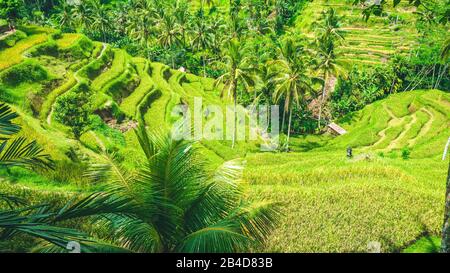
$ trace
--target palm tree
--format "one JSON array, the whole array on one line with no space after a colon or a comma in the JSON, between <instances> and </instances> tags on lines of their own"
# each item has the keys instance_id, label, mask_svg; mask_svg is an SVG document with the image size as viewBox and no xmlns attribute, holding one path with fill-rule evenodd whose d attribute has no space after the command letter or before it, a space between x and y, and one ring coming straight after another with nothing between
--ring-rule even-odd
<instances>
[{"instance_id":1,"label":"palm tree","mask_svg":"<svg viewBox=\"0 0 450 273\"><path fill-rule=\"evenodd\" d=\"M110 227L108 240L121 247L138 252L234 252L247 250L250 246L263 242L272 229L279 216L277 206L267 201L251 202L245 200L238 182L242 172L242 165L236 160L225 163L213 172L207 171L206 162L198 156L200 152L189 142L175 140L168 134L148 134L142 126L135 131L146 159L146 163L137 174L130 173L118 164L113 155L104 157L108 163L93 165L88 174L94 180L106 178L117 195L134 200L137 209L133 216L125 215L104 218L105 227Z\"/></svg>"},{"instance_id":2,"label":"palm tree","mask_svg":"<svg viewBox=\"0 0 450 273\"><path fill-rule=\"evenodd\" d=\"M345 73L340 61L338 60L335 52L334 43L332 40L319 40L319 46L317 56L318 64L317 69L323 73L322 78L323 82L322 89L322 93L319 105L318 127L320 130L321 122L321 118L324 101L327 96L327 88L328 80L331 76L335 77L341 74Z\"/></svg>"},{"instance_id":3,"label":"palm tree","mask_svg":"<svg viewBox=\"0 0 450 273\"><path fill-rule=\"evenodd\" d=\"M61 28L65 28L71 30L76 26L76 19L73 15L74 11L73 7L64 2L58 7L58 11L55 16L58 23L58 27Z\"/></svg>"},{"instance_id":4,"label":"palm tree","mask_svg":"<svg viewBox=\"0 0 450 273\"><path fill-rule=\"evenodd\" d=\"M213 43L214 39L214 34L211 30L210 26L207 21L203 14L203 12L201 9L198 13L197 19L193 21L192 30L192 41L191 41L193 49L198 51L203 50L205 50L211 47Z\"/></svg>"},{"instance_id":5,"label":"palm tree","mask_svg":"<svg viewBox=\"0 0 450 273\"><path fill-rule=\"evenodd\" d=\"M316 42L318 46L317 58L319 63L317 68L323 73L322 81L323 79L322 95L319 104L318 126L319 130L321 126L321 118L324 101L326 97L326 87L330 76L335 76L343 71L342 67L338 61L335 51L335 41L339 42L344 40L343 31L340 24L341 19L333 8L327 10L322 12L320 21L315 24L319 37Z\"/></svg>"},{"instance_id":6,"label":"palm tree","mask_svg":"<svg viewBox=\"0 0 450 273\"><path fill-rule=\"evenodd\" d=\"M238 40L232 39L226 44L222 62L219 63L219 65L225 73L220 76L216 81L216 86L223 84L221 95L223 97L226 93L228 96L233 98L234 106L234 120L233 127L234 129L232 143L232 147L234 148L237 129L237 117L236 113L237 107L237 89L240 82L248 91L254 84L253 74L254 70L250 64L250 59L246 56L245 49L241 45Z\"/></svg>"},{"instance_id":7,"label":"palm tree","mask_svg":"<svg viewBox=\"0 0 450 273\"><path fill-rule=\"evenodd\" d=\"M326 40L330 39L334 41L344 41L344 32L342 29L341 23L342 19L337 14L334 8L330 8L322 12L319 21L313 24L317 32L319 37Z\"/></svg>"},{"instance_id":8,"label":"palm tree","mask_svg":"<svg viewBox=\"0 0 450 273\"><path fill-rule=\"evenodd\" d=\"M224 22L221 17L216 14L209 17L210 18L209 23L209 27L208 29L211 34L212 32L212 42L211 47L212 51L218 55L220 54L220 52L224 35L224 31L226 26Z\"/></svg>"},{"instance_id":9,"label":"palm tree","mask_svg":"<svg viewBox=\"0 0 450 273\"><path fill-rule=\"evenodd\" d=\"M88 1L80 1L80 3L76 5L74 5L73 10L73 15L74 19L78 22L78 26L85 28L86 26L90 26L93 20L92 17L92 12L91 3Z\"/></svg>"},{"instance_id":10,"label":"palm tree","mask_svg":"<svg viewBox=\"0 0 450 273\"><path fill-rule=\"evenodd\" d=\"M150 38L152 34L156 34L156 19L155 21L156 16L154 7L150 4L151 2L147 0L133 0L130 4L130 8L127 13L128 17L126 31L130 37L134 38L142 47L147 49L148 57L150 60L150 50L148 50L150 43Z\"/></svg>"},{"instance_id":11,"label":"palm tree","mask_svg":"<svg viewBox=\"0 0 450 273\"><path fill-rule=\"evenodd\" d=\"M106 43L106 34L110 28L110 21L109 10L106 5L100 4L102 3L98 0L93 0L91 1L92 5L92 27L97 30L101 32L102 36L102 41Z\"/></svg>"},{"instance_id":12,"label":"palm tree","mask_svg":"<svg viewBox=\"0 0 450 273\"><path fill-rule=\"evenodd\" d=\"M276 72L273 71L267 63L259 64L258 73L257 90L263 95L267 103L271 102L272 97L272 93L274 89L273 83L272 79L276 76Z\"/></svg>"},{"instance_id":13,"label":"palm tree","mask_svg":"<svg viewBox=\"0 0 450 273\"><path fill-rule=\"evenodd\" d=\"M58 222L79 217L85 217L94 214L97 216L103 213L121 213L128 209L127 205L130 201L123 198L117 198L107 193L97 193L82 199L78 202L69 203L62 207L52 207L48 205L29 205L27 200L25 199L0 192L0 203L6 203L9 209L0 209L0 242L11 240L16 234L25 234L34 238L43 240L61 248L65 248L70 241L76 241L81 243L91 245L85 250L97 248L101 245L90 239L88 235L80 231L54 225ZM0 167L20 167L33 169L37 168L44 169L52 169L54 164L49 155L43 153L43 149L34 141L29 142L22 137L11 139L12 136L20 131L21 127L12 121L19 116L9 108L5 103L0 103ZM102 249L106 251L118 248L103 245Z\"/></svg>"},{"instance_id":14,"label":"palm tree","mask_svg":"<svg viewBox=\"0 0 450 273\"><path fill-rule=\"evenodd\" d=\"M187 42L186 36L186 32L188 29L189 23L191 19L191 16L189 12L189 7L188 3L184 0L180 1L177 1L175 6L174 9L174 15L176 19L177 29L179 29L181 33L182 44L184 48L186 48Z\"/></svg>"},{"instance_id":15,"label":"palm tree","mask_svg":"<svg viewBox=\"0 0 450 273\"><path fill-rule=\"evenodd\" d=\"M307 56L301 47L295 45L292 39L286 39L282 44L280 52L281 52L279 59L271 62L273 68L277 73L273 76L272 81L275 86L273 97L276 103L279 103L284 98L284 107L282 125L285 123L285 114L289 114L286 150L289 148L289 141L291 129L292 115L294 103L295 104L300 107L300 103L305 101L307 96L313 92L312 84L312 80L307 69L308 65L308 61Z\"/></svg>"},{"instance_id":16,"label":"palm tree","mask_svg":"<svg viewBox=\"0 0 450 273\"><path fill-rule=\"evenodd\" d=\"M214 46L215 34L211 27L211 26L204 16L203 10L199 10L197 14L196 20L194 20L191 30L191 36L192 36L191 40L192 48L197 52L203 51L201 55L202 59L203 67L203 76L206 77L206 57L208 52L205 52Z\"/></svg>"}]
</instances>

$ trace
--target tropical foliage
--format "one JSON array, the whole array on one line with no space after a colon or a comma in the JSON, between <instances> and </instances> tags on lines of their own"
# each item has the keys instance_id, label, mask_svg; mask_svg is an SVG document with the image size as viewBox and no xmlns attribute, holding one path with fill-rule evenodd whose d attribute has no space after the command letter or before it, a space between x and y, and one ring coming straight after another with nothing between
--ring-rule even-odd
<instances>
[{"instance_id":1,"label":"tropical foliage","mask_svg":"<svg viewBox=\"0 0 450 273\"><path fill-rule=\"evenodd\" d=\"M368 242L381 242L383 252L398 252L417 248L410 243L435 242L442 229L444 184L448 166L442 159L442 151L448 139L450 85L447 32L448 10L446 1L241 0L237 1L171 0L0 1L0 252L68 252L72 251L95 252L366 252ZM185 141L172 137L175 126L182 124L189 135ZM259 125L251 124L254 114L265 114L269 108L280 116L258 116ZM190 119L193 113L202 117L180 124L182 115Z\"/></svg>"}]
</instances>

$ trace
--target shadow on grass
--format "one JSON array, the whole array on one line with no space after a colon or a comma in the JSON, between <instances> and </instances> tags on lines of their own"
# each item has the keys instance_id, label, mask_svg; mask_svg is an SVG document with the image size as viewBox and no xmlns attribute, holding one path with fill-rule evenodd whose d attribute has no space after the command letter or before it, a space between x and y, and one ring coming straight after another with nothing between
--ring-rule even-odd
<instances>
[{"instance_id":1,"label":"shadow on grass","mask_svg":"<svg viewBox=\"0 0 450 273\"><path fill-rule=\"evenodd\" d=\"M338 123L342 124L343 123L348 124L352 122L356 121L357 115L358 111L353 112L349 113L338 119Z\"/></svg>"},{"instance_id":2,"label":"shadow on grass","mask_svg":"<svg viewBox=\"0 0 450 273\"><path fill-rule=\"evenodd\" d=\"M433 235L428 229L424 223L419 219L423 232L413 240L397 250L396 252L405 253L440 253L441 241L440 237Z\"/></svg>"},{"instance_id":3,"label":"shadow on grass","mask_svg":"<svg viewBox=\"0 0 450 273\"><path fill-rule=\"evenodd\" d=\"M308 142L304 142L296 145L292 148L296 148L295 150L299 149L297 150L304 152L310 151L314 149L320 148L326 145L324 144L326 143L322 143L309 141Z\"/></svg>"}]
</instances>

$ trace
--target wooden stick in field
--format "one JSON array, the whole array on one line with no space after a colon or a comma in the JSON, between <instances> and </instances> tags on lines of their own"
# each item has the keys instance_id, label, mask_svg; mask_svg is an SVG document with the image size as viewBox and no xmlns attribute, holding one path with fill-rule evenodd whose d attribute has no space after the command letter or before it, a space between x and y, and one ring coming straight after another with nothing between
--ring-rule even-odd
<instances>
[{"instance_id":1,"label":"wooden stick in field","mask_svg":"<svg viewBox=\"0 0 450 273\"><path fill-rule=\"evenodd\" d=\"M444 218L444 222L442 232L442 236L441 251L444 253L450 253L450 159L449 161L449 166L447 179L446 184L446 198L445 205ZM443 160L445 160L448 150L450 142L450 137L449 139L446 146L443 157Z\"/></svg>"}]
</instances>

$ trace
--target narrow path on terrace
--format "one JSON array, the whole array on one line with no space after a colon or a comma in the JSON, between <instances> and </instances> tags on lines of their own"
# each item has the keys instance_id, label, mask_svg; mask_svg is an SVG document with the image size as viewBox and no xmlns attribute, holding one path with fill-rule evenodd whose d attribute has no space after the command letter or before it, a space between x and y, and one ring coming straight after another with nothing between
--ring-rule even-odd
<instances>
[{"instance_id":1,"label":"narrow path on terrace","mask_svg":"<svg viewBox=\"0 0 450 273\"><path fill-rule=\"evenodd\" d=\"M383 107L390 117L390 119L386 128L385 128L378 133L378 136L380 136L380 139L376 142L373 144L369 146L366 148L375 147L384 141L386 137L386 131L390 128L400 123L400 119L396 117L388 107L384 104L383 103Z\"/></svg>"},{"instance_id":2,"label":"narrow path on terrace","mask_svg":"<svg viewBox=\"0 0 450 273\"><path fill-rule=\"evenodd\" d=\"M417 117L416 113L415 113L411 115L412 120L407 124L405 125L404 129L398 137L396 138L388 145L387 150L391 150L395 148L400 148L399 145L401 142L401 141L412 127L417 121Z\"/></svg>"},{"instance_id":3,"label":"narrow path on terrace","mask_svg":"<svg viewBox=\"0 0 450 273\"><path fill-rule=\"evenodd\" d=\"M435 119L434 114L426 108L424 106L423 108L419 109L429 115L429 119L425 124L420 130L420 131L415 138L409 140L408 142L408 146L410 147L414 145L418 140L419 139L426 135L430 130L433 123Z\"/></svg>"}]
</instances>

